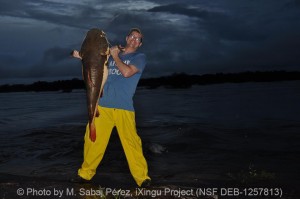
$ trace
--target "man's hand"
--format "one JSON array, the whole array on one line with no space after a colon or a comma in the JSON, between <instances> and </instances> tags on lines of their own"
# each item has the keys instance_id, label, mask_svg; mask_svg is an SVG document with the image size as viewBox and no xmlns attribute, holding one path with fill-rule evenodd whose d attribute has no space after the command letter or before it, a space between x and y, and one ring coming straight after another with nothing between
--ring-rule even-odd
<instances>
[{"instance_id":1,"label":"man's hand","mask_svg":"<svg viewBox=\"0 0 300 199\"><path fill-rule=\"evenodd\" d=\"M75 58L81 59L83 58L79 55L79 51L75 50L73 50L71 54L71 56L73 56Z\"/></svg>"},{"instance_id":2,"label":"man's hand","mask_svg":"<svg viewBox=\"0 0 300 199\"><path fill-rule=\"evenodd\" d=\"M110 49L110 53L113 58L117 57L119 55L120 51L120 50L119 46L112 46Z\"/></svg>"}]
</instances>

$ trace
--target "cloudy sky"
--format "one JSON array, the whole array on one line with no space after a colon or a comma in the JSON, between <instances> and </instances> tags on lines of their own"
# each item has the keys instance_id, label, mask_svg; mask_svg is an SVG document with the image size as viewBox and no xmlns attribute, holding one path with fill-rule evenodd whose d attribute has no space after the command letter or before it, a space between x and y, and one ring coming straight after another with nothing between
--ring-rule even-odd
<instances>
[{"instance_id":1,"label":"cloudy sky","mask_svg":"<svg viewBox=\"0 0 300 199\"><path fill-rule=\"evenodd\" d=\"M70 58L69 54L72 49L79 49L82 41L88 29L95 27L103 29L106 33L111 44L124 44L126 34L131 27L140 27L145 37L141 50L147 55L147 67L143 77L149 77L167 75L177 72L184 72L190 74L224 73L248 71L293 70L300 70L300 0L171 0L135 0L27 0L0 0L0 45L0 79L14 78L81 77L81 66L78 60Z\"/></svg>"}]
</instances>

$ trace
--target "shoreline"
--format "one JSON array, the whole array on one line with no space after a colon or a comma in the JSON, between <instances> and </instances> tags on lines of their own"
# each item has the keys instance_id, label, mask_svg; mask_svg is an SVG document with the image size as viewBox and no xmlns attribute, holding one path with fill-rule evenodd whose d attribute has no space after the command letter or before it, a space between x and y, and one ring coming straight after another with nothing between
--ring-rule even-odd
<instances>
[{"instance_id":1,"label":"shoreline","mask_svg":"<svg viewBox=\"0 0 300 199\"><path fill-rule=\"evenodd\" d=\"M229 83L236 83L259 82L265 82L296 81L300 80L300 71L257 71L253 72L247 71L249 72L231 73L225 73L227 74L219 73L213 74L193 75L182 73L175 73L171 75L167 76L147 78L142 78L139 82L137 86L148 89L156 89L162 87L169 89L186 89L190 88L194 85L207 85ZM35 92L56 91L60 91L65 93L69 93L77 89L85 89L85 85L83 80L77 78L73 78L69 80L43 81L39 80L30 84L4 84L0 85L0 93L21 92Z\"/></svg>"}]
</instances>

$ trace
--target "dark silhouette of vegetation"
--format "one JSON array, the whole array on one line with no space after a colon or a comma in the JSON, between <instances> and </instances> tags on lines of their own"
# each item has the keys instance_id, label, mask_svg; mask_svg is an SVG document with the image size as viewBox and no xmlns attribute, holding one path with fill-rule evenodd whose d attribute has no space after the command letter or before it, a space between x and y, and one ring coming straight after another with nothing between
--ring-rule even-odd
<instances>
[{"instance_id":1,"label":"dark silhouette of vegetation","mask_svg":"<svg viewBox=\"0 0 300 199\"><path fill-rule=\"evenodd\" d=\"M285 71L276 71L260 72L255 72L229 73L226 74L222 73L213 74L195 75L190 75L183 73L175 73L171 76L167 76L154 78L141 79L138 86L143 87L150 89L154 89L162 86L168 88L189 88L193 85L206 85L211 84L232 83L255 82L287 81L294 80L300 80L300 72L296 71L289 72ZM75 78L71 80L62 80L51 82L39 81L29 85L19 84L10 85L8 84L0 86L0 92L23 92L32 91L36 92L47 91L55 91L70 92L74 89L85 89L84 81Z\"/></svg>"},{"instance_id":2,"label":"dark silhouette of vegetation","mask_svg":"<svg viewBox=\"0 0 300 199\"><path fill-rule=\"evenodd\" d=\"M194 85L206 85L211 84L232 83L255 82L262 82L281 81L300 80L300 72L296 71L289 72L283 71L278 71L260 72L255 72L230 73L225 74L223 73L212 74L196 75L188 75L184 73L176 73L170 76L156 78L140 79L139 85L150 89L154 89L163 86L167 88L188 88Z\"/></svg>"},{"instance_id":3,"label":"dark silhouette of vegetation","mask_svg":"<svg viewBox=\"0 0 300 199\"><path fill-rule=\"evenodd\" d=\"M46 91L55 91L70 92L74 89L84 89L85 87L83 80L80 80L75 78L71 80L60 80L52 82L40 81L28 85L20 84L8 85L8 84L0 86L0 92L22 92L33 91L37 92Z\"/></svg>"}]
</instances>

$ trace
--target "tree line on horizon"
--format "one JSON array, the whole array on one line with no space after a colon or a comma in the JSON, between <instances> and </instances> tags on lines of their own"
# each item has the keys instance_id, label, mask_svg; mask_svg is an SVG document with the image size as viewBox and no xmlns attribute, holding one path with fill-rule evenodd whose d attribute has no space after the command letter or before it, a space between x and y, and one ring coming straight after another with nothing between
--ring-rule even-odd
<instances>
[{"instance_id":1,"label":"tree line on horizon","mask_svg":"<svg viewBox=\"0 0 300 199\"><path fill-rule=\"evenodd\" d=\"M195 75L191 75L183 73L175 73L169 76L157 77L141 79L138 85L139 87L143 87L149 89L154 89L162 86L166 88L189 88L193 85L207 85L211 84L232 83L255 82L262 82L283 81L300 80L300 71L272 71L260 72L258 71L254 72L250 72L232 73L219 73L213 74ZM70 80L61 80L50 82L42 81L38 81L28 85L24 84L12 84L14 85L6 84L0 86L0 93L9 92L25 92L32 91L36 92L49 91L55 91L70 92L75 89L85 89L84 81L76 78Z\"/></svg>"}]
</instances>

